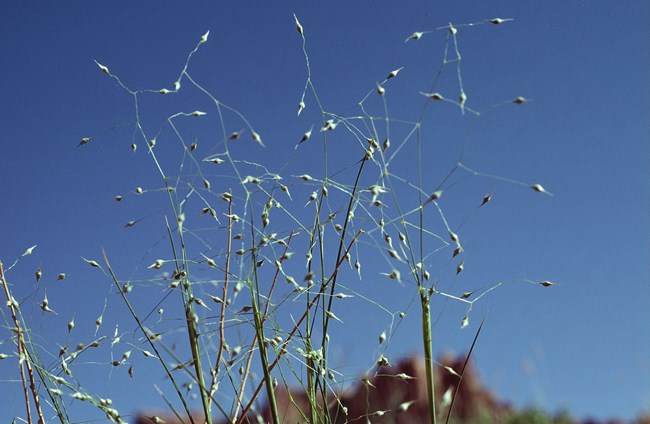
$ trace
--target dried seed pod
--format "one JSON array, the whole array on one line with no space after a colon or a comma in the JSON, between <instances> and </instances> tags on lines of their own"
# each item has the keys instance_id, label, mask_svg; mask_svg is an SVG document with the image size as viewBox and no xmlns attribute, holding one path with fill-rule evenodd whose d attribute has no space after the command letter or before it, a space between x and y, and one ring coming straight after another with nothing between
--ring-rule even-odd
<instances>
[{"instance_id":1,"label":"dried seed pod","mask_svg":"<svg viewBox=\"0 0 650 424\"><path fill-rule=\"evenodd\" d=\"M462 262L457 266L456 271L456 275L460 274L463 271L464 267L464 263Z\"/></svg>"},{"instance_id":2,"label":"dried seed pod","mask_svg":"<svg viewBox=\"0 0 650 424\"><path fill-rule=\"evenodd\" d=\"M203 44L203 43L207 42L210 31L209 30L204 34L202 35L200 39L199 44Z\"/></svg>"},{"instance_id":3,"label":"dried seed pod","mask_svg":"<svg viewBox=\"0 0 650 424\"><path fill-rule=\"evenodd\" d=\"M311 136L313 129L313 124L312 127L308 131L304 133L301 139L298 144L300 144L308 140Z\"/></svg>"},{"instance_id":4,"label":"dried seed pod","mask_svg":"<svg viewBox=\"0 0 650 424\"><path fill-rule=\"evenodd\" d=\"M534 191L542 193L551 195L551 193L546 190L542 185L538 184L534 184L530 186Z\"/></svg>"},{"instance_id":5,"label":"dried seed pod","mask_svg":"<svg viewBox=\"0 0 650 424\"><path fill-rule=\"evenodd\" d=\"M538 284L544 287L549 287L557 284L549 281L542 281L538 283Z\"/></svg>"},{"instance_id":6,"label":"dried seed pod","mask_svg":"<svg viewBox=\"0 0 650 424\"><path fill-rule=\"evenodd\" d=\"M85 258L82 257L83 260L91 266L93 267L100 268L100 266L97 262L93 260L89 260Z\"/></svg>"},{"instance_id":7,"label":"dried seed pod","mask_svg":"<svg viewBox=\"0 0 650 424\"><path fill-rule=\"evenodd\" d=\"M327 120L321 129L321 131L331 131L335 129L337 125L333 119L329 119L331 120Z\"/></svg>"},{"instance_id":8,"label":"dried seed pod","mask_svg":"<svg viewBox=\"0 0 650 424\"><path fill-rule=\"evenodd\" d=\"M58 273L57 280L64 280L66 278L66 274L64 273L60 273L59 275Z\"/></svg>"},{"instance_id":9,"label":"dried seed pod","mask_svg":"<svg viewBox=\"0 0 650 424\"><path fill-rule=\"evenodd\" d=\"M143 193L143 189L141 187L137 187L135 190L135 192L136 194L141 195Z\"/></svg>"},{"instance_id":10,"label":"dried seed pod","mask_svg":"<svg viewBox=\"0 0 650 424\"><path fill-rule=\"evenodd\" d=\"M204 188L209 191L211 187L211 186L210 182L206 179L204 179L203 184L204 184Z\"/></svg>"},{"instance_id":11,"label":"dried seed pod","mask_svg":"<svg viewBox=\"0 0 650 424\"><path fill-rule=\"evenodd\" d=\"M165 88L161 89L157 92L163 95L165 95L170 93L172 92L168 89Z\"/></svg>"},{"instance_id":12,"label":"dried seed pod","mask_svg":"<svg viewBox=\"0 0 650 424\"><path fill-rule=\"evenodd\" d=\"M462 299L466 299L470 297L474 292L467 292L463 293L460 297Z\"/></svg>"},{"instance_id":13,"label":"dried seed pod","mask_svg":"<svg viewBox=\"0 0 650 424\"><path fill-rule=\"evenodd\" d=\"M77 146L78 147L79 147L86 144L92 140L92 138L90 137L85 137L83 138L82 138Z\"/></svg>"},{"instance_id":14,"label":"dried seed pod","mask_svg":"<svg viewBox=\"0 0 650 424\"><path fill-rule=\"evenodd\" d=\"M114 201L119 202L123 200L123 197L119 195L114 197Z\"/></svg>"},{"instance_id":15,"label":"dried seed pod","mask_svg":"<svg viewBox=\"0 0 650 424\"><path fill-rule=\"evenodd\" d=\"M304 36L303 28L299 21L295 13L293 14L296 26L296 29L301 36Z\"/></svg>"},{"instance_id":16,"label":"dried seed pod","mask_svg":"<svg viewBox=\"0 0 650 424\"><path fill-rule=\"evenodd\" d=\"M344 322L339 318L332 312L330 311L326 311L326 313L328 317L336 320L342 323Z\"/></svg>"},{"instance_id":17,"label":"dried seed pod","mask_svg":"<svg viewBox=\"0 0 650 424\"><path fill-rule=\"evenodd\" d=\"M468 316L464 316L461 322L461 329L466 328L469 324L469 320Z\"/></svg>"},{"instance_id":18,"label":"dried seed pod","mask_svg":"<svg viewBox=\"0 0 650 424\"><path fill-rule=\"evenodd\" d=\"M307 174L303 174L296 177L299 178L305 181L310 181L314 179L309 175Z\"/></svg>"},{"instance_id":19,"label":"dried seed pod","mask_svg":"<svg viewBox=\"0 0 650 424\"><path fill-rule=\"evenodd\" d=\"M393 78L397 76L398 74L404 67L400 67L400 68L394 70L390 72L386 78L387 80Z\"/></svg>"},{"instance_id":20,"label":"dried seed pod","mask_svg":"<svg viewBox=\"0 0 650 424\"><path fill-rule=\"evenodd\" d=\"M411 401L401 403L398 407L398 412L406 412L413 403L415 403L415 400L411 400Z\"/></svg>"},{"instance_id":21,"label":"dried seed pod","mask_svg":"<svg viewBox=\"0 0 650 424\"><path fill-rule=\"evenodd\" d=\"M38 283L40 280L42 276L42 270L40 265L35 273L36 282Z\"/></svg>"},{"instance_id":22,"label":"dried seed pod","mask_svg":"<svg viewBox=\"0 0 650 424\"><path fill-rule=\"evenodd\" d=\"M459 102L461 106L464 106L467 100L467 96L465 92L461 88L461 92L459 96Z\"/></svg>"},{"instance_id":23,"label":"dried seed pod","mask_svg":"<svg viewBox=\"0 0 650 424\"><path fill-rule=\"evenodd\" d=\"M243 130L239 130L241 131L236 131L230 134L230 135L228 138L228 140L233 141L239 139L242 134L245 131Z\"/></svg>"},{"instance_id":24,"label":"dried seed pod","mask_svg":"<svg viewBox=\"0 0 650 424\"><path fill-rule=\"evenodd\" d=\"M449 231L449 233L451 241L457 244L459 243L459 239L457 234L451 231Z\"/></svg>"},{"instance_id":25,"label":"dried seed pod","mask_svg":"<svg viewBox=\"0 0 650 424\"><path fill-rule=\"evenodd\" d=\"M110 75L109 69L105 66L101 64L95 60L95 62L102 72L103 72L108 75Z\"/></svg>"},{"instance_id":26,"label":"dried seed pod","mask_svg":"<svg viewBox=\"0 0 650 424\"><path fill-rule=\"evenodd\" d=\"M433 192L428 199L427 203L438 200L441 196L443 192L443 190L438 190L434 192Z\"/></svg>"},{"instance_id":27,"label":"dried seed pod","mask_svg":"<svg viewBox=\"0 0 650 424\"><path fill-rule=\"evenodd\" d=\"M131 148L132 152L136 152L137 150L137 145L136 143L132 143L131 146Z\"/></svg>"},{"instance_id":28,"label":"dried seed pod","mask_svg":"<svg viewBox=\"0 0 650 424\"><path fill-rule=\"evenodd\" d=\"M490 201L493 194L494 193L489 193L484 197L480 206L482 206L489 202Z\"/></svg>"},{"instance_id":29,"label":"dried seed pod","mask_svg":"<svg viewBox=\"0 0 650 424\"><path fill-rule=\"evenodd\" d=\"M198 117L206 115L207 113L202 111L196 110L192 112L191 115L195 117Z\"/></svg>"},{"instance_id":30,"label":"dried seed pod","mask_svg":"<svg viewBox=\"0 0 650 424\"><path fill-rule=\"evenodd\" d=\"M423 95L428 98L434 100L439 100L437 101L444 100L444 98L441 94L436 92L430 93L420 92L421 95Z\"/></svg>"},{"instance_id":31,"label":"dried seed pod","mask_svg":"<svg viewBox=\"0 0 650 424\"><path fill-rule=\"evenodd\" d=\"M386 339L387 336L385 331L381 331L383 332L379 335L379 344L383 344Z\"/></svg>"},{"instance_id":32,"label":"dried seed pod","mask_svg":"<svg viewBox=\"0 0 650 424\"><path fill-rule=\"evenodd\" d=\"M514 19L508 18L505 19L501 18L492 18L494 19L490 19L488 22L494 25L499 25L503 23L508 21L512 21Z\"/></svg>"},{"instance_id":33,"label":"dried seed pod","mask_svg":"<svg viewBox=\"0 0 650 424\"><path fill-rule=\"evenodd\" d=\"M35 245L31 247L25 250L25 251L21 256L21 257L25 257L26 256L31 255L35 247L37 247L37 245Z\"/></svg>"},{"instance_id":34,"label":"dried seed pod","mask_svg":"<svg viewBox=\"0 0 650 424\"><path fill-rule=\"evenodd\" d=\"M411 40L418 40L422 38L422 36L427 32L415 32L410 35L410 36L406 38L404 42L407 42Z\"/></svg>"},{"instance_id":35,"label":"dried seed pod","mask_svg":"<svg viewBox=\"0 0 650 424\"><path fill-rule=\"evenodd\" d=\"M252 139L263 147L265 147L264 143L262 141L261 137L257 132L253 131L252 132Z\"/></svg>"},{"instance_id":36,"label":"dried seed pod","mask_svg":"<svg viewBox=\"0 0 650 424\"><path fill-rule=\"evenodd\" d=\"M304 102L305 101L300 101L298 105L298 110L297 114L298 116L300 115L302 111L306 106Z\"/></svg>"},{"instance_id":37,"label":"dried seed pod","mask_svg":"<svg viewBox=\"0 0 650 424\"><path fill-rule=\"evenodd\" d=\"M386 91L384 87L377 83L377 87L376 92L377 90L378 95L383 96L384 96L385 92Z\"/></svg>"},{"instance_id":38,"label":"dried seed pod","mask_svg":"<svg viewBox=\"0 0 650 424\"><path fill-rule=\"evenodd\" d=\"M73 317L69 322L67 325L68 331L69 334L75 326L74 317L73 315Z\"/></svg>"},{"instance_id":39,"label":"dried seed pod","mask_svg":"<svg viewBox=\"0 0 650 424\"><path fill-rule=\"evenodd\" d=\"M520 97L516 97L513 101L513 103L520 105L526 103L528 100L526 98L519 96Z\"/></svg>"},{"instance_id":40,"label":"dried seed pod","mask_svg":"<svg viewBox=\"0 0 650 424\"><path fill-rule=\"evenodd\" d=\"M382 152L384 152L385 153L390 146L390 142L389 138L387 138L383 141L382 148Z\"/></svg>"}]
</instances>

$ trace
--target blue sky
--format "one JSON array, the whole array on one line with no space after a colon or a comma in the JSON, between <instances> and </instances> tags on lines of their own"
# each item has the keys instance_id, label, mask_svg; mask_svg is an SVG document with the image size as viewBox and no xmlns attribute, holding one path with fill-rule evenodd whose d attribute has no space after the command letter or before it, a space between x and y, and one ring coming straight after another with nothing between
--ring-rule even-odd
<instances>
[{"instance_id":1,"label":"blue sky","mask_svg":"<svg viewBox=\"0 0 650 424\"><path fill-rule=\"evenodd\" d=\"M465 352L482 317L489 313L474 356L483 381L515 406L533 405L551 412L566 409L576 416L632 418L648 408L650 393L648 225L649 44L648 2L498 2L376 1L301 3L113 2L10 3L0 17L3 95L0 104L0 136L2 140L0 257L6 268L30 246L39 246L6 273L15 295L50 364L59 345L92 341L97 317L107 304L101 334L112 336L116 327L134 344L133 323L101 271L90 268L80 257L99 260L104 247L120 278L138 280L156 276L145 268L159 257L170 258L164 216L171 217L159 174L141 138L133 130L133 98L95 65L97 60L131 89L172 89L190 52L208 29L211 35L191 60L188 73L215 97L242 114L267 147L263 148L251 140L251 127L236 114L225 110L222 129L215 106L184 78L179 93L165 96L153 93L140 96L141 123L150 139L160 131L156 147L162 166L170 176L185 175L200 189L202 181L165 119L176 112L206 111L205 117L174 120L187 143L196 140L199 159L225 151L222 134L245 129L241 139L229 145L243 175L280 173L290 187L293 201L282 198L303 222L313 215L313 205L303 206L317 185L300 185L293 176L307 173L320 180L324 176L323 117L311 89L305 95L306 110L296 116L307 76L301 41L293 19L295 12L304 28L312 82L323 110L363 126L358 102L371 92L364 105L370 115L389 117L392 150L403 144L390 171L417 185L416 152L409 131L419 122L424 150L423 190L435 189L463 153L463 163L474 170L523 183L456 172L445 184L439 204L450 227L461 236L465 269L457 277L449 249L428 257L426 264L441 290L456 294L505 283L474 304L468 330L458 328L466 309L458 303L435 298L434 351ZM362 281L348 268L344 285L371 300L334 310L345 324L336 324L330 355L349 378L370 368L378 351L376 336L391 325L391 317L378 304L395 313L414 299L414 285L406 279L401 285L381 275L393 266L378 231L368 236L357 253L363 260ZM164 407L152 384L165 385L161 371L148 368L139 356L132 382L124 369L107 365L129 347L119 345L86 355L76 369L81 383L103 397L110 396L125 416L142 406ZM422 110L443 58L448 23L455 25L467 108L483 112L479 119L450 102L431 102ZM360 144L343 124L327 135L327 171L334 182L352 183ZM223 228L200 219L195 195L187 212L193 253L223 251ZM392 335L386 352L391 358L420 352L416 301ZM0 395L14 406L0 408L1 422L23 415L15 358L0 362ZM456 63L446 64L434 90L454 100L460 92ZM206 168L214 193L242 187L229 171ZM146 315L162 297L161 291L135 287L133 301ZM397 184L406 211L414 208L417 193L406 184ZM434 233L447 236L439 216L429 204L427 223ZM74 419L98 418L98 413L76 402ZM390 71L404 68L386 84L383 99L374 92ZM38 307L45 293L58 315L44 315ZM302 279L305 249L297 248L295 272ZM514 19L499 25L462 26L498 17ZM0 353L15 352L2 327ZM280 216L274 224L286 232L296 224ZM376 166L364 176L365 187L379 178ZM313 137L295 150L295 145L313 124ZM533 192L530 184L542 184L553 196ZM415 31L427 31L420 40L403 41ZM32 274L41 265L44 277L37 286ZM492 202L478 209L482 197L493 191ZM531 100L518 107L510 101L519 95ZM76 327L69 336L65 327L74 314ZM526 280L558 283L545 289ZM362 223L366 209L376 213L367 203L357 212ZM83 137L94 137L89 144L75 148ZM386 133L386 120L379 121L379 134ZM145 196L134 195L135 187L144 187ZM136 153L129 148L134 139L140 145ZM133 228L123 228L129 220L139 220ZM210 202L223 207L217 195Z\"/></svg>"}]
</instances>

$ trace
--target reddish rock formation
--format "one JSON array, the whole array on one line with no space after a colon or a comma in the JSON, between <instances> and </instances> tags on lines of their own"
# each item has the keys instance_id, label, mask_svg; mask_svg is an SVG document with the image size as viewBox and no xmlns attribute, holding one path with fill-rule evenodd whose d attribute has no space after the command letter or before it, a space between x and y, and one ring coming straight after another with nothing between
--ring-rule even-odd
<instances>
[{"instance_id":1,"label":"reddish rock formation","mask_svg":"<svg viewBox=\"0 0 650 424\"><path fill-rule=\"evenodd\" d=\"M372 375L360 379L357 384L347 389L336 397L330 396L328 400L328 410L333 423L403 423L416 424L429 422L425 367L421 358L410 357L404 359L393 365L378 367ZM466 368L453 405L452 417L462 422L475 422L482 416L492 422L500 422L511 410L508 405L500 401L488 390L482 386L471 361ZM276 393L279 414L283 423L302 423L309 422L304 417L309 415L309 404L302 388L289 391L285 388L277 388ZM441 400L448 389L454 390L462 379L438 365L435 372L437 410L440 417L446 416L448 406L441 405ZM465 360L464 356L458 357L444 356L440 362L460 374ZM158 415L169 424L175 424L179 421L168 414L141 414L133 424L148 424L152 422L147 416ZM271 422L271 415L266 407L260 414L262 422ZM259 423L257 416L247 416L247 423Z\"/></svg>"}]
</instances>

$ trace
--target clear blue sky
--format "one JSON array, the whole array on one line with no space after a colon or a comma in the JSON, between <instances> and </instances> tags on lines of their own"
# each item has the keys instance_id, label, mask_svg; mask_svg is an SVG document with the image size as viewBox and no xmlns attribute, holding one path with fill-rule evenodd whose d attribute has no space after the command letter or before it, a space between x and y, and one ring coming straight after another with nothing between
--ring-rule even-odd
<instances>
[{"instance_id":1,"label":"clear blue sky","mask_svg":"<svg viewBox=\"0 0 650 424\"><path fill-rule=\"evenodd\" d=\"M520 185L489 178L471 178L459 171L439 202L451 227L461 235L466 269L456 278L449 250L431 257L428 267L442 288L456 294L506 282L474 305L469 329L458 329L465 310L454 302L433 302L441 317L434 327L434 351L466 352L481 316L490 311L474 355L483 380L504 399L518 406L533 405L551 412L566 409L578 417L633 417L647 409L650 396L649 235L649 14L647 1L612 2L430 1L278 2L77 2L7 3L0 17L2 99L0 105L1 168L0 259L7 267L31 245L39 246L6 274L38 341L54 360L60 344L92 341L96 318L108 303L101 334L112 335L116 325L130 342L134 326L105 276L82 261L81 257L99 260L104 246L121 279L153 277L146 267L159 257L170 258L163 216L171 216L161 193L132 194L137 186L153 191L163 184L141 138L135 155L130 150L133 127L110 128L134 122L133 98L97 68L96 59L131 88L172 89L189 53L208 29L211 35L190 63L190 75L220 100L241 112L260 135L267 148L256 145L246 124L232 112L224 115L227 133L247 129L231 150L235 159L261 164L296 187L291 208L305 220L313 206L302 207L314 186L300 188L290 175L323 176L322 118L312 92L307 92L305 113L295 116L307 76L301 42L291 14L295 12L304 27L315 89L325 110L348 118L362 114L357 103L394 69L405 68L385 85L393 149L406 139L410 127L398 121L421 122L423 142L428 143L425 174L434 189L464 150L463 163L474 169L529 184L542 183L554 196L544 196ZM207 111L203 120L175 120L186 141L198 140L197 158L224 151L215 107L184 79L180 95L148 95L141 98L142 121L150 138L161 130L158 146L162 165L172 175L179 173L179 143L164 118L176 112ZM152 386L165 384L160 371L148 369L140 354L135 360L136 379L130 381L124 368L111 369L109 362L129 347L119 345L84 357L74 373L99 396L112 398L123 415L132 413L140 406L164 406ZM377 354L376 338L391 318L368 301L334 310L346 324L336 324L331 355L349 377L369 368ZM434 30L451 22L456 25L466 106L481 111L519 96L533 100L519 107L507 104L475 118L449 103L429 104L421 119L422 106L441 63L446 32ZM362 267L363 282L346 273L346 285L393 311L413 298L413 284L399 285L379 274L391 268L380 237L374 233ZM358 144L342 126L328 136L330 174L345 169L334 180L351 182L353 165L359 156ZM0 362L0 421L7 422L23 412L15 358ZM394 335L386 354L393 358L421 351L415 303ZM217 252L224 250L222 234L197 218L199 206L186 215L198 237ZM408 142L391 170L400 177L414 178L412 143ZM458 96L456 67L448 64L435 90L451 98ZM214 193L238 186L235 180L210 168ZM3 308L6 324L0 331L0 354L16 352L8 339L9 316ZM135 288L134 301L145 315L161 296L142 297ZM374 116L385 116L381 99L373 92L365 105ZM76 402L72 420L102 417ZM59 316L43 315L38 305L45 293ZM497 17L515 19L500 25L460 26ZM439 219L430 208L432 231L445 235ZM314 124L313 138L294 150L295 143ZM260 175L262 168L241 164L243 174ZM488 192L495 192L491 202L477 211L475 207ZM432 31L416 41L403 42L414 31ZM41 264L44 277L37 287L32 274ZM546 290L525 280L557 282ZM69 337L65 326L74 313L76 326ZM123 228L126 221L142 219L134 228ZM97 137L78 149L80 138ZM187 158L182 172L195 172ZM69 276L62 282L55 278L61 271ZM412 193L404 187L405 206ZM378 178L374 168L367 181Z\"/></svg>"}]
</instances>

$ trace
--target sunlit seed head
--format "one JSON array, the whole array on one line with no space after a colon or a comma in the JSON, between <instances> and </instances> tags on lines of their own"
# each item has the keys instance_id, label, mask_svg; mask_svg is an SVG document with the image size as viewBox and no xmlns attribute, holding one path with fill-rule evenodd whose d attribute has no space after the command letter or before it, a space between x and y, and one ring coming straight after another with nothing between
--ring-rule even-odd
<instances>
[{"instance_id":1,"label":"sunlit seed head","mask_svg":"<svg viewBox=\"0 0 650 424\"><path fill-rule=\"evenodd\" d=\"M398 407L398 412L406 412L415 401L416 400L412 400L410 401L401 403Z\"/></svg>"},{"instance_id":2,"label":"sunlit seed head","mask_svg":"<svg viewBox=\"0 0 650 424\"><path fill-rule=\"evenodd\" d=\"M298 116L300 115L302 111L306 106L304 101L301 101L298 105L298 110L297 114Z\"/></svg>"},{"instance_id":3,"label":"sunlit seed head","mask_svg":"<svg viewBox=\"0 0 650 424\"><path fill-rule=\"evenodd\" d=\"M379 344L383 344L386 339L387 336L385 331L381 331L383 332L380 334L378 339L379 343Z\"/></svg>"},{"instance_id":4,"label":"sunlit seed head","mask_svg":"<svg viewBox=\"0 0 650 424\"><path fill-rule=\"evenodd\" d=\"M132 143L131 146L131 150L134 152L138 151L137 150L137 145L136 143Z\"/></svg>"},{"instance_id":5,"label":"sunlit seed head","mask_svg":"<svg viewBox=\"0 0 650 424\"><path fill-rule=\"evenodd\" d=\"M181 87L180 81L175 81L173 85L175 91L179 91Z\"/></svg>"},{"instance_id":6,"label":"sunlit seed head","mask_svg":"<svg viewBox=\"0 0 650 424\"><path fill-rule=\"evenodd\" d=\"M335 129L338 124L332 119L328 120L327 120L321 129L321 131L331 131Z\"/></svg>"},{"instance_id":7,"label":"sunlit seed head","mask_svg":"<svg viewBox=\"0 0 650 424\"><path fill-rule=\"evenodd\" d=\"M95 60L95 62L102 72L108 75L110 75L109 68L101 64Z\"/></svg>"},{"instance_id":8,"label":"sunlit seed head","mask_svg":"<svg viewBox=\"0 0 650 424\"><path fill-rule=\"evenodd\" d=\"M462 251L462 247L459 245L454 249L452 257L455 257L459 255Z\"/></svg>"},{"instance_id":9,"label":"sunlit seed head","mask_svg":"<svg viewBox=\"0 0 650 424\"><path fill-rule=\"evenodd\" d=\"M229 192L222 192L220 196L223 200L229 202L231 201L233 197L231 193Z\"/></svg>"},{"instance_id":10,"label":"sunlit seed head","mask_svg":"<svg viewBox=\"0 0 650 424\"><path fill-rule=\"evenodd\" d=\"M244 131L245 130L242 130L238 131L232 132L228 138L228 140L233 141L239 139L242 134Z\"/></svg>"},{"instance_id":11,"label":"sunlit seed head","mask_svg":"<svg viewBox=\"0 0 650 424\"><path fill-rule=\"evenodd\" d=\"M449 231L449 234L451 241L457 244L458 244L459 240L458 235L455 233L451 231Z\"/></svg>"},{"instance_id":12,"label":"sunlit seed head","mask_svg":"<svg viewBox=\"0 0 650 424\"><path fill-rule=\"evenodd\" d=\"M482 201L481 206L482 206L489 202L490 201L493 194L494 193L490 193L485 196L484 197Z\"/></svg>"},{"instance_id":13,"label":"sunlit seed head","mask_svg":"<svg viewBox=\"0 0 650 424\"><path fill-rule=\"evenodd\" d=\"M172 92L168 89L164 88L158 91L158 93L165 95L170 93Z\"/></svg>"},{"instance_id":14,"label":"sunlit seed head","mask_svg":"<svg viewBox=\"0 0 650 424\"><path fill-rule=\"evenodd\" d=\"M394 70L390 72L386 78L386 79L390 79L396 77L398 74L404 67L400 67L400 68Z\"/></svg>"},{"instance_id":15,"label":"sunlit seed head","mask_svg":"<svg viewBox=\"0 0 650 424\"><path fill-rule=\"evenodd\" d=\"M84 145L91 141L93 139L90 137L83 137L77 147Z\"/></svg>"},{"instance_id":16,"label":"sunlit seed head","mask_svg":"<svg viewBox=\"0 0 650 424\"><path fill-rule=\"evenodd\" d=\"M429 198L429 201L434 201L438 200L442 196L443 190L440 190L433 192Z\"/></svg>"},{"instance_id":17,"label":"sunlit seed head","mask_svg":"<svg viewBox=\"0 0 650 424\"><path fill-rule=\"evenodd\" d=\"M390 142L389 138L386 138L383 142L382 147L382 151L384 152L388 151L387 150L390 146Z\"/></svg>"},{"instance_id":18,"label":"sunlit seed head","mask_svg":"<svg viewBox=\"0 0 650 424\"><path fill-rule=\"evenodd\" d=\"M202 44L206 42L207 42L210 31L208 30L206 33L201 36L199 43Z\"/></svg>"},{"instance_id":19,"label":"sunlit seed head","mask_svg":"<svg viewBox=\"0 0 650 424\"><path fill-rule=\"evenodd\" d=\"M261 137L257 132L253 131L252 134L252 136L253 140L259 144L264 147L264 145L262 141Z\"/></svg>"},{"instance_id":20,"label":"sunlit seed head","mask_svg":"<svg viewBox=\"0 0 650 424\"><path fill-rule=\"evenodd\" d=\"M551 193L548 192L542 185L538 184L533 184L535 185L530 186L534 191L550 195Z\"/></svg>"},{"instance_id":21,"label":"sunlit seed head","mask_svg":"<svg viewBox=\"0 0 650 424\"><path fill-rule=\"evenodd\" d=\"M122 287L122 292L126 294L130 293L133 289L133 286L128 282L126 282Z\"/></svg>"},{"instance_id":22,"label":"sunlit seed head","mask_svg":"<svg viewBox=\"0 0 650 424\"><path fill-rule=\"evenodd\" d=\"M425 32L415 32L405 39L405 42L407 42L411 40L417 40L421 39Z\"/></svg>"},{"instance_id":23,"label":"sunlit seed head","mask_svg":"<svg viewBox=\"0 0 650 424\"><path fill-rule=\"evenodd\" d=\"M459 96L459 102L462 107L466 102L467 100L467 96L465 92L461 88L461 92Z\"/></svg>"},{"instance_id":24,"label":"sunlit seed head","mask_svg":"<svg viewBox=\"0 0 650 424\"><path fill-rule=\"evenodd\" d=\"M152 138L152 139L148 141L148 144L150 148L151 148L155 147L156 143L156 138Z\"/></svg>"},{"instance_id":25,"label":"sunlit seed head","mask_svg":"<svg viewBox=\"0 0 650 424\"><path fill-rule=\"evenodd\" d=\"M401 261L402 261L402 259L398 253L395 249L389 249L388 252L391 257L396 260Z\"/></svg>"},{"instance_id":26,"label":"sunlit seed head","mask_svg":"<svg viewBox=\"0 0 650 424\"><path fill-rule=\"evenodd\" d=\"M467 292L463 293L460 297L462 299L466 299L470 297L474 292Z\"/></svg>"},{"instance_id":27,"label":"sunlit seed head","mask_svg":"<svg viewBox=\"0 0 650 424\"><path fill-rule=\"evenodd\" d=\"M489 22L495 25L498 25L511 20L513 19L507 19L497 18L493 18L495 19L490 19Z\"/></svg>"},{"instance_id":28,"label":"sunlit seed head","mask_svg":"<svg viewBox=\"0 0 650 424\"><path fill-rule=\"evenodd\" d=\"M42 276L42 271L40 265L39 267L35 273L36 282L38 283L40 280Z\"/></svg>"},{"instance_id":29,"label":"sunlit seed head","mask_svg":"<svg viewBox=\"0 0 650 424\"><path fill-rule=\"evenodd\" d=\"M430 277L430 275L429 271L425 269L423 273L423 278L424 276L425 281L429 281Z\"/></svg>"},{"instance_id":30,"label":"sunlit seed head","mask_svg":"<svg viewBox=\"0 0 650 424\"><path fill-rule=\"evenodd\" d=\"M549 287L557 284L554 283L549 281L542 281L538 283L544 287Z\"/></svg>"},{"instance_id":31,"label":"sunlit seed head","mask_svg":"<svg viewBox=\"0 0 650 424\"><path fill-rule=\"evenodd\" d=\"M218 165L223 163L226 161L220 158L213 158L208 160L207 161Z\"/></svg>"},{"instance_id":32,"label":"sunlit seed head","mask_svg":"<svg viewBox=\"0 0 650 424\"><path fill-rule=\"evenodd\" d=\"M469 320L468 316L464 316L461 322L461 329L462 329L466 328L469 324Z\"/></svg>"},{"instance_id":33,"label":"sunlit seed head","mask_svg":"<svg viewBox=\"0 0 650 424\"><path fill-rule=\"evenodd\" d=\"M519 96L513 100L513 103L520 105L526 103L527 101L527 99L523 97Z\"/></svg>"},{"instance_id":34,"label":"sunlit seed head","mask_svg":"<svg viewBox=\"0 0 650 424\"><path fill-rule=\"evenodd\" d=\"M301 36L304 36L303 28L295 14L293 14L296 26L296 29Z\"/></svg>"},{"instance_id":35,"label":"sunlit seed head","mask_svg":"<svg viewBox=\"0 0 650 424\"><path fill-rule=\"evenodd\" d=\"M231 221L236 222L238 222L242 219L236 214L226 214L226 215Z\"/></svg>"},{"instance_id":36,"label":"sunlit seed head","mask_svg":"<svg viewBox=\"0 0 650 424\"><path fill-rule=\"evenodd\" d=\"M124 226L125 228L129 228L134 226L137 222L132 220L133 221L128 221Z\"/></svg>"},{"instance_id":37,"label":"sunlit seed head","mask_svg":"<svg viewBox=\"0 0 650 424\"><path fill-rule=\"evenodd\" d=\"M210 182L207 179L203 181L204 187L205 189L209 191L211 186Z\"/></svg>"},{"instance_id":38,"label":"sunlit seed head","mask_svg":"<svg viewBox=\"0 0 650 424\"><path fill-rule=\"evenodd\" d=\"M59 275L58 273L57 280L64 280L66 278L66 274L64 273L60 273Z\"/></svg>"},{"instance_id":39,"label":"sunlit seed head","mask_svg":"<svg viewBox=\"0 0 650 424\"><path fill-rule=\"evenodd\" d=\"M448 407L451 403L452 399L452 395L454 387L455 386L450 386L444 393L441 400L441 408L444 408Z\"/></svg>"},{"instance_id":40,"label":"sunlit seed head","mask_svg":"<svg viewBox=\"0 0 650 424\"><path fill-rule=\"evenodd\" d=\"M378 224L379 228L383 230L383 229L385 225L385 221L383 217L378 221Z\"/></svg>"},{"instance_id":41,"label":"sunlit seed head","mask_svg":"<svg viewBox=\"0 0 650 424\"><path fill-rule=\"evenodd\" d=\"M450 24L449 28L449 32L453 35L456 35L457 31L457 30L454 26Z\"/></svg>"},{"instance_id":42,"label":"sunlit seed head","mask_svg":"<svg viewBox=\"0 0 650 424\"><path fill-rule=\"evenodd\" d=\"M463 271L464 267L464 263L462 261L457 267L456 269L456 273L457 275L461 273Z\"/></svg>"},{"instance_id":43,"label":"sunlit seed head","mask_svg":"<svg viewBox=\"0 0 650 424\"><path fill-rule=\"evenodd\" d=\"M119 195L114 197L114 201L119 202L123 200L123 197Z\"/></svg>"},{"instance_id":44,"label":"sunlit seed head","mask_svg":"<svg viewBox=\"0 0 650 424\"><path fill-rule=\"evenodd\" d=\"M82 257L82 259L92 267L94 267L99 268L100 266L97 262L93 260L89 260Z\"/></svg>"},{"instance_id":45,"label":"sunlit seed head","mask_svg":"<svg viewBox=\"0 0 650 424\"><path fill-rule=\"evenodd\" d=\"M298 144L302 143L310 139L313 129L313 124L312 127L308 131L304 133L301 139Z\"/></svg>"},{"instance_id":46,"label":"sunlit seed head","mask_svg":"<svg viewBox=\"0 0 650 424\"><path fill-rule=\"evenodd\" d=\"M384 87L378 84L377 85L377 91L378 95L382 96L384 95L386 90L385 89Z\"/></svg>"},{"instance_id":47,"label":"sunlit seed head","mask_svg":"<svg viewBox=\"0 0 650 424\"><path fill-rule=\"evenodd\" d=\"M310 181L314 179L309 175L307 174L303 174L296 177L299 178L305 181Z\"/></svg>"},{"instance_id":48,"label":"sunlit seed head","mask_svg":"<svg viewBox=\"0 0 650 424\"><path fill-rule=\"evenodd\" d=\"M164 261L160 259L156 259L154 263L147 267L149 269L159 269L163 266L164 262Z\"/></svg>"},{"instance_id":49,"label":"sunlit seed head","mask_svg":"<svg viewBox=\"0 0 650 424\"><path fill-rule=\"evenodd\" d=\"M421 92L419 93L430 99L441 101L439 100L444 100L444 98L441 94L436 92L430 93Z\"/></svg>"},{"instance_id":50,"label":"sunlit seed head","mask_svg":"<svg viewBox=\"0 0 650 424\"><path fill-rule=\"evenodd\" d=\"M96 332L99 329L102 324L103 320L103 316L99 316L96 320L95 322L96 326Z\"/></svg>"},{"instance_id":51,"label":"sunlit seed head","mask_svg":"<svg viewBox=\"0 0 650 424\"><path fill-rule=\"evenodd\" d=\"M70 333L74 327L75 326L74 317L69 321L69 322L67 326L68 330L68 333Z\"/></svg>"},{"instance_id":52,"label":"sunlit seed head","mask_svg":"<svg viewBox=\"0 0 650 424\"><path fill-rule=\"evenodd\" d=\"M135 190L135 192L136 194L141 195L143 193L143 189L141 187L137 187Z\"/></svg>"}]
</instances>

